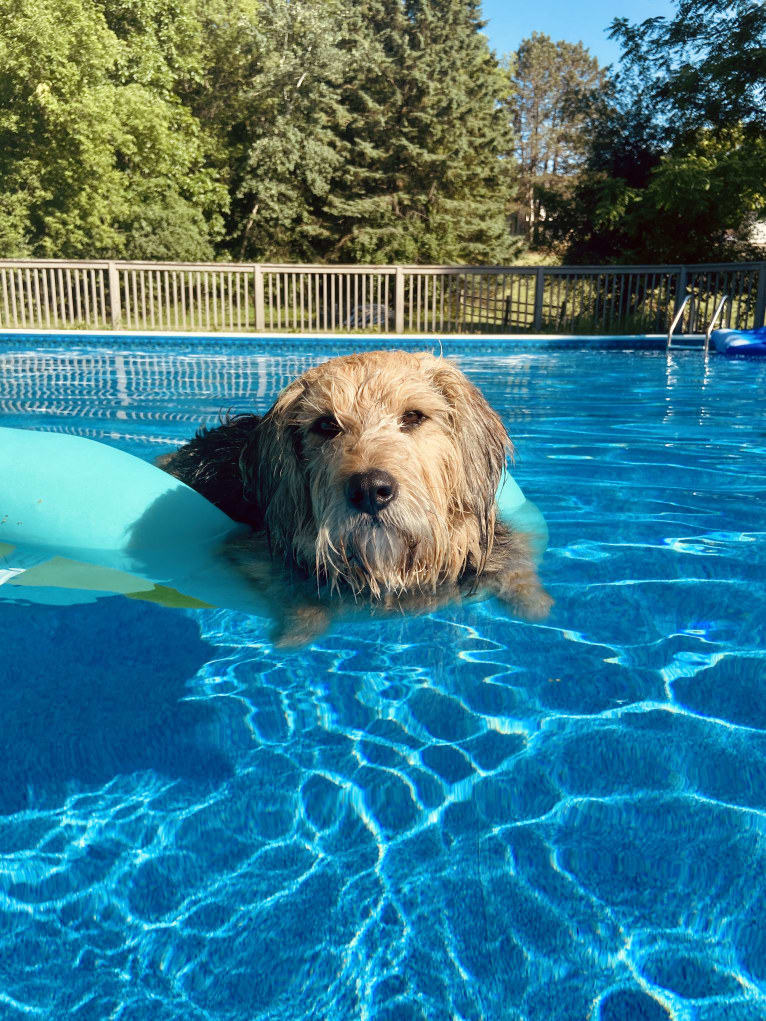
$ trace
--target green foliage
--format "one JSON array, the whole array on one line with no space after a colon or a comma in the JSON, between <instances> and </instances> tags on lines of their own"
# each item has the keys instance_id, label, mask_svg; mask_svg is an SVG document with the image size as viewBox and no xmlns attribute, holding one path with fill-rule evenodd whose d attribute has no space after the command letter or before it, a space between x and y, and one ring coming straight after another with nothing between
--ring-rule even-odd
<instances>
[{"instance_id":1,"label":"green foliage","mask_svg":"<svg viewBox=\"0 0 766 1021\"><path fill-rule=\"evenodd\" d=\"M0 0L0 177L3 183L3 199L0 203L0 233L4 255L170 258L212 258L226 193L205 168L206 143L193 116L168 90L169 70L162 90L151 80L162 60L157 41L143 43L154 53L142 82L129 72L126 45L111 30L100 6L73 0Z\"/></svg>"},{"instance_id":2,"label":"green foliage","mask_svg":"<svg viewBox=\"0 0 766 1021\"><path fill-rule=\"evenodd\" d=\"M507 85L482 33L477 3L469 0L359 0L347 25L349 65L341 91L339 150L342 160L332 182L325 210L330 259L371 262L499 262L510 258L513 248L507 225L511 138L498 102Z\"/></svg>"},{"instance_id":3,"label":"green foliage","mask_svg":"<svg viewBox=\"0 0 766 1021\"><path fill-rule=\"evenodd\" d=\"M228 247L237 258L272 260L310 259L317 257L316 240L322 229L316 215L328 193L330 177L339 160L334 143L338 84L346 58L339 46L343 21L340 0L238 0L233 4L205 3L204 30L207 41L203 82L191 92L191 107L208 132L215 135L224 158L220 170L230 186L231 206L227 223Z\"/></svg>"},{"instance_id":4,"label":"green foliage","mask_svg":"<svg viewBox=\"0 0 766 1021\"><path fill-rule=\"evenodd\" d=\"M566 261L574 263L598 264L606 262L639 263L664 263L722 261L759 257L747 241L754 222L766 214L766 189L762 172L766 159L764 139L747 138L740 128L724 133L702 132L687 145L675 147L660 155L642 187L631 186L626 178L591 170L581 176L572 194L563 198L551 194L545 199L551 218L548 228L549 240L566 244Z\"/></svg>"},{"instance_id":5,"label":"green foliage","mask_svg":"<svg viewBox=\"0 0 766 1021\"><path fill-rule=\"evenodd\" d=\"M281 261L500 263L519 255L508 229L509 214L521 211L531 225L530 242L578 262L700 260L747 255L747 234L754 219L766 216L766 5L757 0L676 0L676 16L632 25L623 19L613 22L612 33L623 45L622 65L609 81L585 48L534 33L501 68L483 37L478 0L187 0L0 0L0 255L206 260L218 257Z\"/></svg>"},{"instance_id":6,"label":"green foliage","mask_svg":"<svg viewBox=\"0 0 766 1021\"><path fill-rule=\"evenodd\" d=\"M506 80L482 33L478 3L468 0L411 0L407 7L410 24L410 69L413 85L402 122L403 143L401 161L408 170L408 180L414 183L410 209L417 226L413 233L419 239L418 261L436 263L501 263L513 257L507 221L511 175L512 136L498 101L506 89Z\"/></svg>"},{"instance_id":7,"label":"green foliage","mask_svg":"<svg viewBox=\"0 0 766 1021\"><path fill-rule=\"evenodd\" d=\"M715 132L703 131L683 147L676 147L664 156L653 173L640 205L640 217L646 242L662 261L692 261L704 254L705 260L731 257L746 254L748 233L755 218L766 211L766 181L763 168L766 164L766 136L754 137L740 126Z\"/></svg>"},{"instance_id":8,"label":"green foliage","mask_svg":"<svg viewBox=\"0 0 766 1021\"><path fill-rule=\"evenodd\" d=\"M675 19L652 19L636 27L622 20L613 24L613 34L623 42L623 61L592 121L587 162L570 195L545 194L544 199L550 218L546 231L549 244L564 246L568 262L699 262L758 256L747 239L754 221L766 217L766 189L763 172L766 154L766 6L746 0L678 0Z\"/></svg>"},{"instance_id":9,"label":"green foliage","mask_svg":"<svg viewBox=\"0 0 766 1021\"><path fill-rule=\"evenodd\" d=\"M169 0L0 0L0 253L5 255L201 260L218 256L265 260L322 260L494 262L510 258L513 250L507 227L512 140L499 100L507 93L507 80L487 46L476 0L192 0L183 6Z\"/></svg>"},{"instance_id":10,"label":"green foliage","mask_svg":"<svg viewBox=\"0 0 766 1021\"><path fill-rule=\"evenodd\" d=\"M634 26L625 19L615 19L610 32L623 46L622 62L629 69L640 68L645 90L656 104L683 119L680 129L731 128L741 124L766 130L766 4L761 0L676 0L676 13L672 19L654 18Z\"/></svg>"}]
</instances>

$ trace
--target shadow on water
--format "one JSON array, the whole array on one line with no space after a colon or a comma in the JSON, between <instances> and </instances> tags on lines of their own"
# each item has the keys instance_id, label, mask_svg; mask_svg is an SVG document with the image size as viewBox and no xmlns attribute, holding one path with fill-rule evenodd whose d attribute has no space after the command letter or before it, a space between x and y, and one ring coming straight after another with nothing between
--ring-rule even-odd
<instances>
[{"instance_id":1,"label":"shadow on water","mask_svg":"<svg viewBox=\"0 0 766 1021\"><path fill-rule=\"evenodd\" d=\"M5 738L0 764L0 813L7 814L28 808L48 807L74 788L100 786L121 774L152 770L167 778L218 783L232 772L224 754L211 743L212 709L198 701L185 701L186 683L212 655L212 648L200 639L195 620L184 614L151 604L111 598L84 605L50 607L7 604L0 605L0 717Z\"/></svg>"}]
</instances>

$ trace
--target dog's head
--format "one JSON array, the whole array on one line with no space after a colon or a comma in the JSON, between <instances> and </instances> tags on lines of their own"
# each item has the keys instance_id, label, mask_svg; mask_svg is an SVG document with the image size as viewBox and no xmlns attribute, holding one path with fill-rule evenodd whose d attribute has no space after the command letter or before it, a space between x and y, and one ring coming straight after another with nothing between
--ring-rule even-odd
<instances>
[{"instance_id":1,"label":"dog's head","mask_svg":"<svg viewBox=\"0 0 766 1021\"><path fill-rule=\"evenodd\" d=\"M432 588L443 581L455 581L468 567L480 573L494 540L495 494L511 443L502 424L481 394L451 362L428 354L382 351L336 358L307 371L283 391L243 450L240 465L247 494L259 507L275 553L287 554L334 585L345 582L356 592L366 592L375 597L406 590Z\"/></svg>"}]
</instances>

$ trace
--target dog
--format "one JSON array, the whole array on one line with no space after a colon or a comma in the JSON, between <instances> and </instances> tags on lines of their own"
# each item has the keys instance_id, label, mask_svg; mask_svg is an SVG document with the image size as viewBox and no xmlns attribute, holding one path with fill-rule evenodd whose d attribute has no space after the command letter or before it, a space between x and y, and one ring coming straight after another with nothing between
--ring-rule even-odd
<instances>
[{"instance_id":1,"label":"dog","mask_svg":"<svg viewBox=\"0 0 766 1021\"><path fill-rule=\"evenodd\" d=\"M262 585L274 585L275 571L288 566L302 594L294 599L279 597L286 608L278 638L285 644L297 644L325 627L334 606L361 602L374 609L427 609L467 594L493 594L526 619L544 619L553 601L540 584L526 536L512 530L497 516L496 491L513 446L500 419L477 389L451 361L429 354L387 350L337 357L310 369L288 385L263 417L244 413L226 419L212 429L203 428L188 444L157 461L165 470L191 486L235 520L252 526L251 539L239 544L238 559Z\"/></svg>"}]
</instances>

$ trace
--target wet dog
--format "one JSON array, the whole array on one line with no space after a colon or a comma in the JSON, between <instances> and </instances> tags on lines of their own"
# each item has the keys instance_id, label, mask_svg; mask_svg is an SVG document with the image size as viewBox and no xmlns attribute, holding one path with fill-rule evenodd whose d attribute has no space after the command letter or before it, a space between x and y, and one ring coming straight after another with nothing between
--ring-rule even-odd
<instances>
[{"instance_id":1,"label":"wet dog","mask_svg":"<svg viewBox=\"0 0 766 1021\"><path fill-rule=\"evenodd\" d=\"M239 554L258 579L275 578L259 561L261 554L308 581L299 600L293 600L280 634L284 641L301 640L322 627L331 606L351 601L376 607L427 608L477 590L496 595L521 616L536 620L546 616L552 601L539 582L526 537L499 521L495 495L512 446L503 424L476 387L450 362L427 353L380 351L335 358L309 370L288 385L265 416L238 415L200 433L186 445L157 462L234 518L253 527L252 542L240 544Z\"/></svg>"}]
</instances>

